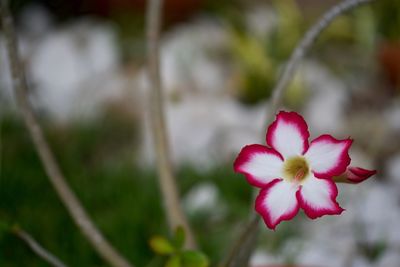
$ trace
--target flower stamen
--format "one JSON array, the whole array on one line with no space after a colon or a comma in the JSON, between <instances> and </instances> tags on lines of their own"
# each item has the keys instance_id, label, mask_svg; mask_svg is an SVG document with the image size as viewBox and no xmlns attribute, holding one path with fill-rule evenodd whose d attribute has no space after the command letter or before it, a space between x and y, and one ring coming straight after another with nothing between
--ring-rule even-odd
<instances>
[{"instance_id":1,"label":"flower stamen","mask_svg":"<svg viewBox=\"0 0 400 267\"><path fill-rule=\"evenodd\" d=\"M300 181L304 178L305 174L306 174L304 169L299 169L296 174L294 178L296 181Z\"/></svg>"},{"instance_id":2,"label":"flower stamen","mask_svg":"<svg viewBox=\"0 0 400 267\"><path fill-rule=\"evenodd\" d=\"M284 175L289 181L299 183L301 182L308 176L309 172L309 167L307 161L303 158L305 157L298 156L297 157L293 157L286 160L284 166Z\"/></svg>"}]
</instances>

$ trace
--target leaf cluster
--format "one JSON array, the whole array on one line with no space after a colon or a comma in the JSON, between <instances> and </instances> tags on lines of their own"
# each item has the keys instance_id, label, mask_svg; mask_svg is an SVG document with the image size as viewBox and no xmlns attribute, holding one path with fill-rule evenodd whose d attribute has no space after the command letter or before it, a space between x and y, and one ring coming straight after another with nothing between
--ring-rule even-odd
<instances>
[{"instance_id":1,"label":"leaf cluster","mask_svg":"<svg viewBox=\"0 0 400 267\"><path fill-rule=\"evenodd\" d=\"M183 227L178 227L176 230L174 235L171 240L169 240L162 236L156 236L152 237L149 243L153 251L158 254L167 257L164 267L208 267L209 263L208 259L205 254L200 251L194 250L185 250L183 246L185 242L185 233Z\"/></svg>"}]
</instances>

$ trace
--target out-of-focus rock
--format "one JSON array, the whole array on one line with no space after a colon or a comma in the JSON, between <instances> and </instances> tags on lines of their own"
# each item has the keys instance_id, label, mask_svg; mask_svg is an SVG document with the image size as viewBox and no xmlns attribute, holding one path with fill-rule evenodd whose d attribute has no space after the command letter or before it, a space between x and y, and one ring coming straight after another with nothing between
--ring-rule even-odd
<instances>
[{"instance_id":1,"label":"out-of-focus rock","mask_svg":"<svg viewBox=\"0 0 400 267\"><path fill-rule=\"evenodd\" d=\"M392 130L397 132L400 133L400 100L396 99L393 104L392 106L388 106L388 109L384 112L384 116L389 125Z\"/></svg>"},{"instance_id":2,"label":"out-of-focus rock","mask_svg":"<svg viewBox=\"0 0 400 267\"><path fill-rule=\"evenodd\" d=\"M269 253L264 250L256 250L252 255L250 259L250 266L253 267L273 266L275 265L282 264L283 261L281 257L278 256L280 255L274 255Z\"/></svg>"},{"instance_id":3,"label":"out-of-focus rock","mask_svg":"<svg viewBox=\"0 0 400 267\"><path fill-rule=\"evenodd\" d=\"M400 249L398 246L397 248L389 249L379 260L376 266L379 267L398 267L400 264Z\"/></svg>"},{"instance_id":4,"label":"out-of-focus rock","mask_svg":"<svg viewBox=\"0 0 400 267\"><path fill-rule=\"evenodd\" d=\"M305 82L308 86L311 93L310 98L304 110L304 115L310 128L315 136L328 132L332 134L342 133L344 117L344 107L346 103L345 85L341 80L333 76L326 67L320 65L319 63L310 61L302 66L302 72Z\"/></svg>"},{"instance_id":5,"label":"out-of-focus rock","mask_svg":"<svg viewBox=\"0 0 400 267\"><path fill-rule=\"evenodd\" d=\"M375 265L370 262L364 257L360 256L356 256L352 261L351 265L348 266L355 267L372 267Z\"/></svg>"},{"instance_id":6,"label":"out-of-focus rock","mask_svg":"<svg viewBox=\"0 0 400 267\"><path fill-rule=\"evenodd\" d=\"M214 57L212 54L225 47L227 40L227 34L222 25L215 21L208 21L205 19L200 19L189 26L184 26L178 27L166 35L162 43L161 50L161 72L164 88L167 96L176 95L186 95L196 93L200 95L211 94L216 97L225 91L227 76L223 63Z\"/></svg>"},{"instance_id":7,"label":"out-of-focus rock","mask_svg":"<svg viewBox=\"0 0 400 267\"><path fill-rule=\"evenodd\" d=\"M390 158L386 163L386 167L388 176L391 181L396 185L399 190L400 188L400 153L398 153ZM399 199L400 197L400 190L398 194Z\"/></svg>"},{"instance_id":8,"label":"out-of-focus rock","mask_svg":"<svg viewBox=\"0 0 400 267\"><path fill-rule=\"evenodd\" d=\"M228 161L246 144L257 142L261 139L259 128L263 127L263 115L264 107L252 108L245 109L239 103L232 99L227 97L224 98L196 97L190 98L186 97L184 101L167 104L166 111L166 116L167 126L171 144L174 162L178 164L188 163L199 169L206 169L221 163ZM143 151L148 159L154 158L151 140L151 133L149 128L143 128L143 134L147 144Z\"/></svg>"},{"instance_id":9,"label":"out-of-focus rock","mask_svg":"<svg viewBox=\"0 0 400 267\"><path fill-rule=\"evenodd\" d=\"M190 213L195 213L200 211L204 211L206 212L215 214L222 213L222 210L216 211L215 209L219 207L221 209L219 196L218 189L214 184L210 183L200 183L194 187L185 195L184 202L185 210Z\"/></svg>"},{"instance_id":10,"label":"out-of-focus rock","mask_svg":"<svg viewBox=\"0 0 400 267\"><path fill-rule=\"evenodd\" d=\"M398 221L400 217L400 213L397 190L389 184L381 184L371 180L369 188L360 188L358 191L358 197L352 200L357 204L353 208L354 212L358 213L357 219L356 223L359 225L358 229L361 233L358 238L362 242L369 244L375 244L381 242L385 242L389 244L398 245L400 244L400 235L398 229Z\"/></svg>"},{"instance_id":11,"label":"out-of-focus rock","mask_svg":"<svg viewBox=\"0 0 400 267\"><path fill-rule=\"evenodd\" d=\"M278 23L278 19L275 13L271 9L270 7L262 5L255 5L250 8L245 14L246 18L246 23L247 27L251 34L261 38L259 39L263 38L275 28L277 27Z\"/></svg>"},{"instance_id":12,"label":"out-of-focus rock","mask_svg":"<svg viewBox=\"0 0 400 267\"><path fill-rule=\"evenodd\" d=\"M313 241L306 244L303 249L296 262L301 266L315 266L334 267L345 266L345 253L344 255L338 246L338 249L334 249L332 244L326 243L321 243Z\"/></svg>"},{"instance_id":13,"label":"out-of-focus rock","mask_svg":"<svg viewBox=\"0 0 400 267\"><path fill-rule=\"evenodd\" d=\"M117 56L116 45L112 29L106 25L84 20L76 22L60 30L50 33L42 40L29 63L29 71L31 78L32 87L36 89L36 102L38 106L48 111L53 116L60 120L65 120L72 116L79 116L83 113L90 111L96 105L100 95L105 94L116 93L116 88L110 89L108 82L112 80L117 68Z\"/></svg>"}]
</instances>

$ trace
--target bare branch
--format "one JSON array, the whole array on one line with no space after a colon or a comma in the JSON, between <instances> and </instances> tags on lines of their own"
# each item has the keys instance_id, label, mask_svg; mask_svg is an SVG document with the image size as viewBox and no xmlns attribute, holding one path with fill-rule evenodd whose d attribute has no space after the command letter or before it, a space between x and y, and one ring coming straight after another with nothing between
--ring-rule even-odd
<instances>
[{"instance_id":1,"label":"bare branch","mask_svg":"<svg viewBox=\"0 0 400 267\"><path fill-rule=\"evenodd\" d=\"M229 253L228 257L225 263L220 266L239 267L246 266L249 261L252 252L256 246L257 242L258 224L261 218L254 212L253 212L250 220L239 237L234 244L234 245Z\"/></svg>"},{"instance_id":2,"label":"bare branch","mask_svg":"<svg viewBox=\"0 0 400 267\"><path fill-rule=\"evenodd\" d=\"M353 9L361 5L374 1L375 0L345 0L331 8L309 29L294 50L284 68L276 85L273 90L271 105L268 110L268 114L266 122L268 122L272 120L275 113L281 104L283 99L284 93L288 84L293 76L297 66L304 56L310 49L313 44L322 31L329 26L332 21L337 17L348 11Z\"/></svg>"},{"instance_id":3,"label":"bare branch","mask_svg":"<svg viewBox=\"0 0 400 267\"><path fill-rule=\"evenodd\" d=\"M66 207L69 213L76 224L83 234L92 245L101 257L113 267L131 267L131 265L113 248L96 227L74 193L70 188L65 179L45 138L37 119L27 97L28 88L25 75L18 51L18 45L15 31L11 15L6 0L0 0L0 14L8 52L9 63L10 62L13 85L17 103L24 120L24 122L29 131L31 138L49 179L61 200Z\"/></svg>"},{"instance_id":4,"label":"bare branch","mask_svg":"<svg viewBox=\"0 0 400 267\"><path fill-rule=\"evenodd\" d=\"M178 226L182 226L185 230L187 238L185 245L186 248L196 248L194 236L180 204L178 191L176 181L174 177L165 123L161 78L160 77L160 66L159 51L161 20L162 15L161 13L163 0L148 0L146 21L147 39L147 50L149 83L151 88L150 105L152 131L153 135L153 142L155 147L157 158L157 166L160 186L165 205L165 210L171 231L174 231Z\"/></svg>"},{"instance_id":5,"label":"bare branch","mask_svg":"<svg viewBox=\"0 0 400 267\"><path fill-rule=\"evenodd\" d=\"M67 265L65 264L59 259L40 245L33 237L23 230L18 227L14 227L12 230L13 233L23 241L30 247L32 251L45 261L51 265L55 267L67 267Z\"/></svg>"},{"instance_id":6,"label":"bare branch","mask_svg":"<svg viewBox=\"0 0 400 267\"><path fill-rule=\"evenodd\" d=\"M333 20L344 13L361 5L374 1L375 0L345 0L331 8L309 29L294 50L285 67L273 91L272 102L268 112L266 122L270 122L278 109L282 102L283 96L288 84L291 79L298 64L311 47L312 45L323 30L328 27ZM253 211L250 221L238 239L234 244L233 248L230 252L227 262L224 266L232 267L243 266L247 266L249 258L255 246L255 244L250 243L254 241L258 231L258 225L260 218Z\"/></svg>"}]
</instances>

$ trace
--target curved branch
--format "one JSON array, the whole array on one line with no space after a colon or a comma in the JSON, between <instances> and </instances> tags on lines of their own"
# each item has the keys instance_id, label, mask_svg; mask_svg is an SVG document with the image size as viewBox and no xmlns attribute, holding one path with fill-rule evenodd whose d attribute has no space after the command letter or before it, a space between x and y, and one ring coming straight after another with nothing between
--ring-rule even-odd
<instances>
[{"instance_id":1,"label":"curved branch","mask_svg":"<svg viewBox=\"0 0 400 267\"><path fill-rule=\"evenodd\" d=\"M271 104L266 121L271 121L276 111L282 103L284 92L294 73L297 66L304 56L310 49L313 44L324 29L326 29L335 18L350 10L367 3L374 1L375 0L345 0L331 8L309 29L293 51L281 75L280 76L276 85L273 89L273 92Z\"/></svg>"},{"instance_id":2,"label":"curved branch","mask_svg":"<svg viewBox=\"0 0 400 267\"><path fill-rule=\"evenodd\" d=\"M13 227L12 231L14 234L28 245L32 251L45 261L51 265L55 267L67 267L67 265L65 264L59 259L54 255L41 246L33 237L23 230L18 227Z\"/></svg>"},{"instance_id":3,"label":"curved branch","mask_svg":"<svg viewBox=\"0 0 400 267\"><path fill-rule=\"evenodd\" d=\"M70 188L65 179L45 138L42 130L31 106L29 102L27 94L28 88L25 75L18 51L18 44L12 18L6 0L0 0L0 14L8 52L9 64L10 64L13 84L16 101L24 120L24 122L29 132L36 150L49 179L62 202L66 207L73 220L83 234L102 258L114 267L131 267L127 260L122 257L110 244L96 227L74 193Z\"/></svg>"},{"instance_id":4,"label":"curved branch","mask_svg":"<svg viewBox=\"0 0 400 267\"><path fill-rule=\"evenodd\" d=\"M162 0L148 0L146 21L147 41L147 52L149 79L149 83L151 88L150 105L151 121L153 136L153 142L155 147L157 159L157 166L160 186L163 198L165 202L165 210L170 228L172 232L179 226L183 227L186 233L185 248L196 248L194 236L180 204L177 185L173 173L164 116L164 112L161 80L160 75L159 43L160 39Z\"/></svg>"},{"instance_id":5,"label":"curved branch","mask_svg":"<svg viewBox=\"0 0 400 267\"><path fill-rule=\"evenodd\" d=\"M272 101L270 108L268 110L266 122L270 122L281 104L285 90L294 73L297 66L301 60L311 47L312 45L323 30L328 27L333 20L344 13L361 5L374 1L375 0L345 0L331 8L307 31L291 55L276 85L273 90ZM250 221L233 246L227 259L227 262L224 266L232 267L247 266L249 258L255 246L256 245L251 242L254 241L258 231L258 224L261 218L253 212Z\"/></svg>"},{"instance_id":6,"label":"curved branch","mask_svg":"<svg viewBox=\"0 0 400 267\"><path fill-rule=\"evenodd\" d=\"M234 244L225 262L222 266L237 267L247 266L248 261L249 262L252 252L256 246L257 242L258 225L261 218L253 211L250 220L239 237Z\"/></svg>"}]
</instances>

